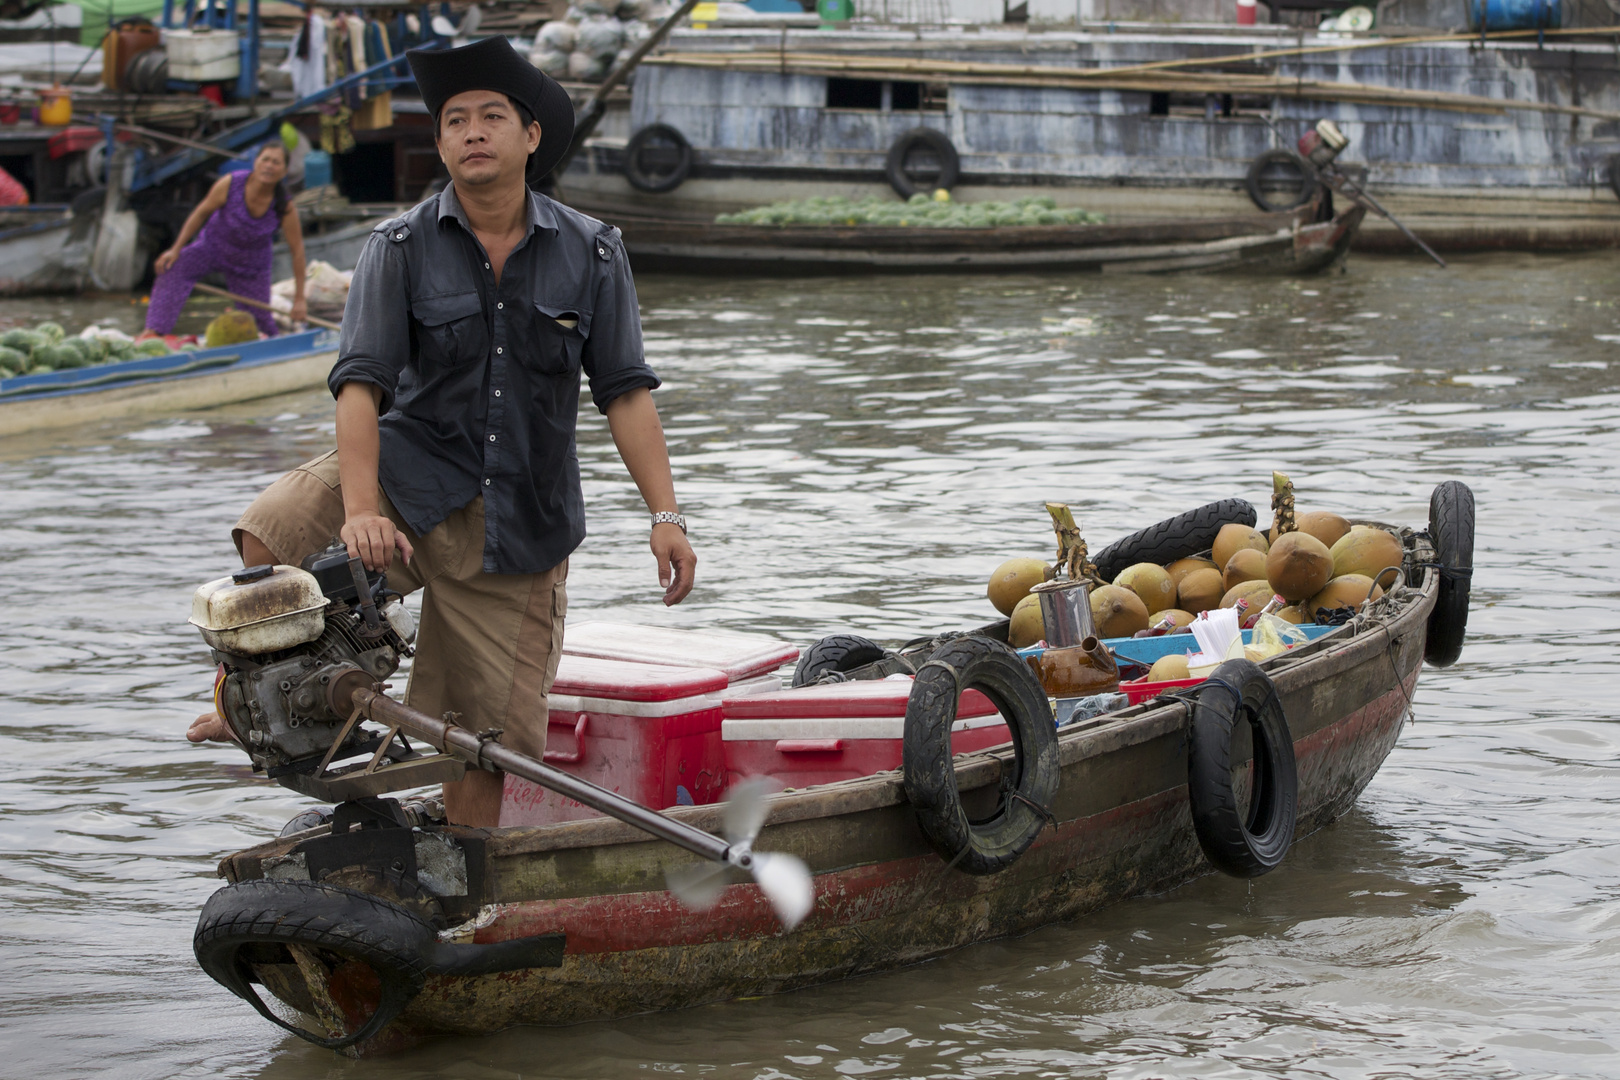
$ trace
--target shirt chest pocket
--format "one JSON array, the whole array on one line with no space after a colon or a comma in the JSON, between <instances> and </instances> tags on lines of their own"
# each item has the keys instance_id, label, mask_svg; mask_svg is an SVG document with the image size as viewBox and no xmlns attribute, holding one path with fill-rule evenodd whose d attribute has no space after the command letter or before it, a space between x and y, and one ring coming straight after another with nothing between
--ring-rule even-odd
<instances>
[{"instance_id":1,"label":"shirt chest pocket","mask_svg":"<svg viewBox=\"0 0 1620 1080\"><path fill-rule=\"evenodd\" d=\"M576 375L580 370L584 345L590 333L591 312L545 304L533 303L532 346L522 350L522 359L528 367L543 374L558 376Z\"/></svg>"},{"instance_id":2,"label":"shirt chest pocket","mask_svg":"<svg viewBox=\"0 0 1620 1080\"><path fill-rule=\"evenodd\" d=\"M412 314L419 326L418 344L420 356L425 366L456 367L484 360L489 354L490 343L489 332L479 294L475 291L469 291L412 300Z\"/></svg>"}]
</instances>

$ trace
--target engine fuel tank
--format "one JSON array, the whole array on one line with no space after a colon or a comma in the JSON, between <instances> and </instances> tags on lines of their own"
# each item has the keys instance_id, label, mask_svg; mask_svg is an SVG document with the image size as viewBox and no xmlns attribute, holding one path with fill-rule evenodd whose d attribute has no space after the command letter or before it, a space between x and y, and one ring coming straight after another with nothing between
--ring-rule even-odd
<instances>
[{"instance_id":1,"label":"engine fuel tank","mask_svg":"<svg viewBox=\"0 0 1620 1080\"><path fill-rule=\"evenodd\" d=\"M263 565L243 569L200 586L194 595L190 622L200 629L209 646L242 656L255 656L291 648L319 638L324 631L327 600L313 574L291 565Z\"/></svg>"}]
</instances>

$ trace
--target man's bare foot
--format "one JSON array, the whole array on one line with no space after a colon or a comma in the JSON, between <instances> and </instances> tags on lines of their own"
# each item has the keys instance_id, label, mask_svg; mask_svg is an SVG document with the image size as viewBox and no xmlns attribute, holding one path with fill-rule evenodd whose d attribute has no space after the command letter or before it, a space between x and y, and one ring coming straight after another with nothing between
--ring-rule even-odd
<instances>
[{"instance_id":1,"label":"man's bare foot","mask_svg":"<svg viewBox=\"0 0 1620 1080\"><path fill-rule=\"evenodd\" d=\"M186 734L187 739L195 744L207 741L222 742L236 742L235 737L228 725L212 710L198 716L191 725Z\"/></svg>"}]
</instances>

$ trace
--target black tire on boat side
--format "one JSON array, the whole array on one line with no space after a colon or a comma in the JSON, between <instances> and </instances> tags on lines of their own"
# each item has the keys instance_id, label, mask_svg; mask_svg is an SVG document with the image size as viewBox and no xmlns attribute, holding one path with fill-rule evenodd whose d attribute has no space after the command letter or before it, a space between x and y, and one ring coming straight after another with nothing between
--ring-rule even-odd
<instances>
[{"instance_id":1,"label":"black tire on boat side","mask_svg":"<svg viewBox=\"0 0 1620 1080\"><path fill-rule=\"evenodd\" d=\"M947 642L920 667L909 696L904 723L903 784L924 836L941 858L965 872L977 875L993 874L1011 865L1028 849L1051 820L1049 807L1057 792L1060 775L1055 727L1045 692L1029 667L1008 645L981 637L964 637ZM950 738L961 694L971 687L986 695L998 709L1009 727L1015 752L1012 776L1003 778L1001 798L992 817L977 822L969 820L957 786Z\"/></svg>"},{"instance_id":2,"label":"black tire on boat side","mask_svg":"<svg viewBox=\"0 0 1620 1080\"><path fill-rule=\"evenodd\" d=\"M215 892L203 906L194 936L194 951L199 964L210 977L247 1002L269 1021L321 1047L339 1049L369 1039L400 1013L421 990L428 972L426 957L436 942L436 928L405 909L373 895L342 887L304 881L251 880L234 883ZM348 1034L330 1039L286 1022L272 1011L251 985L252 973L246 958L251 951L294 944L332 952L364 963L376 974L380 989L379 1003L366 1022Z\"/></svg>"},{"instance_id":3,"label":"black tire on boat side","mask_svg":"<svg viewBox=\"0 0 1620 1080\"><path fill-rule=\"evenodd\" d=\"M669 125L660 123L644 127L631 136L623 153L623 168L627 181L638 190L649 193L667 193L679 187L689 175L693 164L693 152L691 146L680 131ZM672 172L657 172L647 168L642 159L643 153L653 149L656 142L673 146L675 158Z\"/></svg>"},{"instance_id":4,"label":"black tire on boat side","mask_svg":"<svg viewBox=\"0 0 1620 1080\"><path fill-rule=\"evenodd\" d=\"M1142 562L1163 564L1208 550L1223 525L1233 523L1254 526L1257 520L1255 508L1243 498L1231 498L1218 501L1158 523L1109 545L1094 560L1101 576L1110 581L1129 566Z\"/></svg>"},{"instance_id":5,"label":"black tire on boat side","mask_svg":"<svg viewBox=\"0 0 1620 1080\"><path fill-rule=\"evenodd\" d=\"M1475 525L1475 505L1472 490L1459 481L1447 481L1437 486L1431 495L1429 529L1434 544L1441 577L1436 604L1428 620L1424 659L1437 667L1447 667L1459 658L1465 636L1470 594Z\"/></svg>"},{"instance_id":6,"label":"black tire on boat side","mask_svg":"<svg viewBox=\"0 0 1620 1080\"><path fill-rule=\"evenodd\" d=\"M1620 154L1615 154L1610 156L1608 160L1609 168L1609 183L1616 196L1620 199Z\"/></svg>"},{"instance_id":7,"label":"black tire on boat side","mask_svg":"<svg viewBox=\"0 0 1620 1080\"><path fill-rule=\"evenodd\" d=\"M886 654L882 647L866 638L856 635L842 634L825 637L805 649L796 665L791 684L795 687L812 684L828 672L834 671L842 673L883 659Z\"/></svg>"},{"instance_id":8,"label":"black tire on boat side","mask_svg":"<svg viewBox=\"0 0 1620 1080\"><path fill-rule=\"evenodd\" d=\"M1318 184L1318 180L1314 167L1292 150L1274 149L1259 154L1250 165L1245 181L1246 189L1251 199L1259 209L1269 212L1280 212L1296 209L1308 203L1314 195ZM1300 176L1297 188L1290 197L1282 201L1273 201L1268 190L1267 172L1281 167L1297 170Z\"/></svg>"},{"instance_id":9,"label":"black tire on boat side","mask_svg":"<svg viewBox=\"0 0 1620 1080\"><path fill-rule=\"evenodd\" d=\"M1195 830L1207 858L1219 870L1232 876L1252 878L1272 870L1290 848L1296 823L1298 790L1294 746L1283 709L1271 680L1253 661L1232 659L1220 665L1198 689L1192 715L1188 771L1189 797ZM1231 756L1234 729L1239 720L1249 725L1254 751L1248 811L1240 811L1234 789Z\"/></svg>"},{"instance_id":10,"label":"black tire on boat side","mask_svg":"<svg viewBox=\"0 0 1620 1080\"><path fill-rule=\"evenodd\" d=\"M960 174L960 158L949 138L942 133L928 128L918 127L905 132L896 139L888 152L885 169L888 181L900 196L907 199L916 194L929 194L938 189L948 190L956 184ZM912 152L919 149L931 150L939 160L939 173L934 182L926 187L917 183L906 170L907 160Z\"/></svg>"}]
</instances>

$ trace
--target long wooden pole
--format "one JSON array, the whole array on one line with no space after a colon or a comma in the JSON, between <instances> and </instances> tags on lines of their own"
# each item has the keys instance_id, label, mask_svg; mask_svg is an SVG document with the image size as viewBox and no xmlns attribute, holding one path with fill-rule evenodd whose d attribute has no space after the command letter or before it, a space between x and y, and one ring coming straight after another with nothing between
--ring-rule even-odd
<instances>
[{"instance_id":1,"label":"long wooden pole","mask_svg":"<svg viewBox=\"0 0 1620 1080\"><path fill-rule=\"evenodd\" d=\"M286 313L277 311L270 304L251 299L231 292L219 287L200 282L194 285L194 289L231 300L238 303L286 317ZM314 316L306 316L306 321L312 325L331 330L341 330L341 324Z\"/></svg>"}]
</instances>

